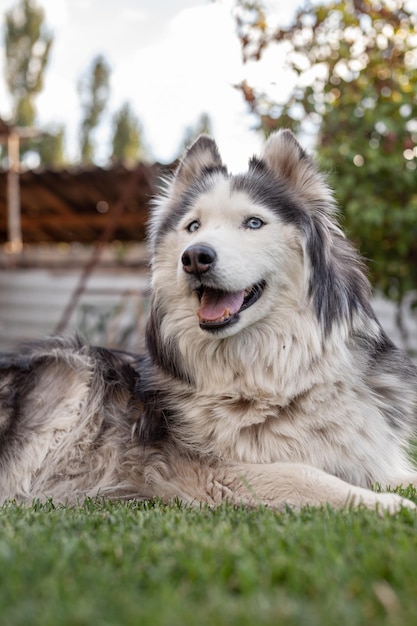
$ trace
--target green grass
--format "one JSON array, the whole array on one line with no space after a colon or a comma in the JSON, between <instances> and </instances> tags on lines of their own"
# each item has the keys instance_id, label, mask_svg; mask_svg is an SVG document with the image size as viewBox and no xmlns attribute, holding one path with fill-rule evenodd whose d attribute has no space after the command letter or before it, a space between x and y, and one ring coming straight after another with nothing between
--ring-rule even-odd
<instances>
[{"instance_id":1,"label":"green grass","mask_svg":"<svg viewBox=\"0 0 417 626\"><path fill-rule=\"evenodd\" d=\"M367 511L335 512L325 508L279 513L261 508L249 511L225 505L214 510L185 508L178 505L167 506L160 503L111 503L103 501L86 501L83 506L72 508L35 504L29 507L8 504L0 508L0 623L9 626L19 625L182 626L313 625L417 625L417 515L405 509L392 518ZM417 502L417 493L410 488L405 494Z\"/></svg>"}]
</instances>

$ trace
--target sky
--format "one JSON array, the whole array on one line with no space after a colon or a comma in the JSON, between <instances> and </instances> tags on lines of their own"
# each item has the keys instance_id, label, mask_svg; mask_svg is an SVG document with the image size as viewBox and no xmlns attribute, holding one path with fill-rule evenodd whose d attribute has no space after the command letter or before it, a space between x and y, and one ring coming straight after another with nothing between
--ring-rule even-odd
<instances>
[{"instance_id":1,"label":"sky","mask_svg":"<svg viewBox=\"0 0 417 626\"><path fill-rule=\"evenodd\" d=\"M86 0L37 0L45 10L47 24L54 35L54 42L45 77L45 88L36 101L39 127L62 125L66 127L66 154L72 161L77 158L81 108L77 84L90 67L94 57L103 53L111 68L110 95L106 111L96 137L99 157L103 160L108 156L112 116L125 102L129 102L143 127L145 140L153 160L167 163L177 156L186 128L196 123L201 113L208 113L212 121L214 135L225 162L233 172L244 170L249 157L260 150L262 139L253 129L254 123L241 94L233 86L246 78L251 85L275 90L278 98L283 97L291 90L292 78L285 66L285 53L277 47L268 51L261 63L242 65L240 47L231 13L232 0ZM4 82L4 12L17 4L19 0L0 0L0 117L7 119L11 112L10 101ZM289 23L299 0L269 1L269 5L280 24Z\"/></svg>"}]
</instances>

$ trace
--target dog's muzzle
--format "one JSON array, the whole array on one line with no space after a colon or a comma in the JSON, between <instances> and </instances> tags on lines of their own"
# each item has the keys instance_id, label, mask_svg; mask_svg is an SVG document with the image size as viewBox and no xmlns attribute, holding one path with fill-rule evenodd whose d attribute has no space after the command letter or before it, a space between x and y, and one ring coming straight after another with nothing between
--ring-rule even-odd
<instances>
[{"instance_id":1,"label":"dog's muzzle","mask_svg":"<svg viewBox=\"0 0 417 626\"><path fill-rule=\"evenodd\" d=\"M204 276L214 267L217 260L216 250L206 244L193 244L184 251L182 259L183 270L189 275L198 278L201 284L195 290L199 299L199 307L197 311L200 328L209 331L215 331L237 322L241 312L253 305L261 296L265 287L265 281L261 281L243 290L233 292L229 292L209 286L204 284Z\"/></svg>"}]
</instances>

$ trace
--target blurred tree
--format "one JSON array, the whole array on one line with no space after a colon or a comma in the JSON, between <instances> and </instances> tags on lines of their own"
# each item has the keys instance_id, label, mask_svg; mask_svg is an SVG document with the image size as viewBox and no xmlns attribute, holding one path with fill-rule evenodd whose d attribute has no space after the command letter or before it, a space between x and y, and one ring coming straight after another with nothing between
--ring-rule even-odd
<instances>
[{"instance_id":1,"label":"blurred tree","mask_svg":"<svg viewBox=\"0 0 417 626\"><path fill-rule=\"evenodd\" d=\"M80 135L81 139L81 161L91 164L94 160L94 146L92 138L92 133L98 125L101 117L106 106L109 95L109 86L110 68L103 56L99 55L94 59L90 69L87 74L83 77L79 83L79 90L83 112Z\"/></svg>"},{"instance_id":2,"label":"blurred tree","mask_svg":"<svg viewBox=\"0 0 417 626\"><path fill-rule=\"evenodd\" d=\"M53 41L53 37L46 27L44 10L33 0L22 0L5 14L5 76L8 89L12 99L12 123L17 126L24 127L36 125L36 111L35 100L37 95L42 91L44 84L45 71L49 60ZM43 133L35 139L25 140L21 145L21 155L30 152L36 152L42 164L58 164L63 162L63 145L64 133L62 128L55 133L51 131Z\"/></svg>"},{"instance_id":3,"label":"blurred tree","mask_svg":"<svg viewBox=\"0 0 417 626\"><path fill-rule=\"evenodd\" d=\"M13 100L13 122L20 126L30 126L34 124L36 113L34 101L36 97L43 88L45 69L49 59L53 38L46 28L44 10L33 0L21 0L22 1L5 14L5 37L6 69L5 73L6 83Z\"/></svg>"},{"instance_id":4,"label":"blurred tree","mask_svg":"<svg viewBox=\"0 0 417 626\"><path fill-rule=\"evenodd\" d=\"M38 141L34 140L34 144L40 158L40 162L45 165L61 166L66 163L63 147L64 143L64 130L62 127L54 131L45 131L39 139Z\"/></svg>"},{"instance_id":5,"label":"blurred tree","mask_svg":"<svg viewBox=\"0 0 417 626\"><path fill-rule=\"evenodd\" d=\"M291 26L287 28L271 28L264 8L260 3L237 0L236 22L245 60L259 60L265 49L274 43L284 43L288 50L287 63L293 73L295 86L289 98L283 103L272 102L266 93L258 93L245 81L239 86L251 110L259 118L259 125L266 134L277 127L287 126L298 132L301 126L317 129L317 152L326 166L334 170L332 183L343 212L347 232L358 244L364 256L371 259L371 277L376 287L399 304L399 309L406 293L417 288L417 18L415 4L404 0L335 0L311 4L298 10Z\"/></svg>"},{"instance_id":6,"label":"blurred tree","mask_svg":"<svg viewBox=\"0 0 417 626\"><path fill-rule=\"evenodd\" d=\"M180 146L179 153L180 155L197 139L199 135L204 134L212 135L212 122L210 117L207 112L202 112L194 125L186 127Z\"/></svg>"},{"instance_id":7,"label":"blurred tree","mask_svg":"<svg viewBox=\"0 0 417 626\"><path fill-rule=\"evenodd\" d=\"M131 109L129 104L125 103L113 117L113 126L112 149L111 161L116 162L118 161L128 165L132 165L140 160L145 158L146 154L143 138L143 131L140 122Z\"/></svg>"}]
</instances>

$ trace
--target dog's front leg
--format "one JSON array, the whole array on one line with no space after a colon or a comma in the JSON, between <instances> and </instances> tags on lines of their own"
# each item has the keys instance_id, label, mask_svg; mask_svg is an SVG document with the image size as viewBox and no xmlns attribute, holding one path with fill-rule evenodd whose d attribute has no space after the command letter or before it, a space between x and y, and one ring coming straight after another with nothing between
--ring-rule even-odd
<instances>
[{"instance_id":1,"label":"dog's front leg","mask_svg":"<svg viewBox=\"0 0 417 626\"><path fill-rule=\"evenodd\" d=\"M340 479L312 466L292 463L251 464L240 463L208 465L203 461L181 459L180 464L177 457L175 464L169 466L171 471L156 472L154 466L151 478L155 495L168 499L176 497L183 501L194 504L201 503L215 505L226 501L230 503L253 507L259 505L264 505L280 510L287 506L297 509L306 506L318 506L327 505L339 509L346 507L364 506L368 508L393 513L404 507L415 509L415 505L410 501L392 493L378 493L349 484Z\"/></svg>"},{"instance_id":2,"label":"dog's front leg","mask_svg":"<svg viewBox=\"0 0 417 626\"><path fill-rule=\"evenodd\" d=\"M402 506L412 509L417 508L412 502L395 494L389 493L377 493L373 491L352 485L338 478L312 466L302 464L282 463L274 463L266 465L248 464L240 464L220 469L224 476L223 483L234 495L234 501L240 497L242 502L249 505L263 504L280 509L287 506L298 509L304 506L316 506L329 505L334 508L355 507L361 505L371 509L385 510L391 513L398 511Z\"/></svg>"}]
</instances>

